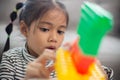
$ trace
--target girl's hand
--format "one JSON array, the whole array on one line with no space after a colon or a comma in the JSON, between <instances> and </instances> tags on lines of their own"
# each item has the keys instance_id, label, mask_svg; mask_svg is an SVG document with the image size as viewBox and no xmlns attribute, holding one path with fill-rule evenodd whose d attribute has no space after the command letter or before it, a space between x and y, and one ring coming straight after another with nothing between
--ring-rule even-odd
<instances>
[{"instance_id":1,"label":"girl's hand","mask_svg":"<svg viewBox=\"0 0 120 80\"><path fill-rule=\"evenodd\" d=\"M51 60L55 61L55 52L51 50L47 49L46 49L41 56L40 56L35 60L34 61L29 63L27 67L26 74L26 78L25 79L27 80L28 79L36 78L45 79L43 78L48 79L50 74L54 69L54 66L53 65L51 66L46 67L46 61Z\"/></svg>"},{"instance_id":2,"label":"girl's hand","mask_svg":"<svg viewBox=\"0 0 120 80\"><path fill-rule=\"evenodd\" d=\"M64 48L68 50L70 50L72 45L72 43L68 42L64 44L63 47Z\"/></svg>"}]
</instances>

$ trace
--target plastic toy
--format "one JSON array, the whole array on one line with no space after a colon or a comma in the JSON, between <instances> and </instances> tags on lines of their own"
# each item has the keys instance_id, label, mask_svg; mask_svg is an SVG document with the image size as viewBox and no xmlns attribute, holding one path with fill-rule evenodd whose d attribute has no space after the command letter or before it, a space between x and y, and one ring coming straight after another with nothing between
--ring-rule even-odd
<instances>
[{"instance_id":1,"label":"plastic toy","mask_svg":"<svg viewBox=\"0 0 120 80\"><path fill-rule=\"evenodd\" d=\"M107 78L104 72L101 68L97 63L96 60L96 56L98 55L98 51L100 46L101 41L108 31L112 29L113 21L111 14L99 6L97 4L93 3L87 1L86 3L85 1L81 8L81 13L80 22L79 22L77 30L78 36L77 40L74 42L70 49L70 50L59 49L57 52L57 57L55 65L55 67L57 74L57 79L60 80L107 80Z\"/></svg>"}]
</instances>

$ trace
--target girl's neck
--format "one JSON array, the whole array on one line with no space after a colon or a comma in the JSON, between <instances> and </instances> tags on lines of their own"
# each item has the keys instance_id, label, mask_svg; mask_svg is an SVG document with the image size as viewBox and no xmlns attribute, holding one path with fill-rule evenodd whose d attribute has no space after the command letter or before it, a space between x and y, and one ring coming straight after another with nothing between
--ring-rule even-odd
<instances>
[{"instance_id":1,"label":"girl's neck","mask_svg":"<svg viewBox=\"0 0 120 80\"><path fill-rule=\"evenodd\" d=\"M29 54L37 58L39 55L36 53L31 49L29 47L27 44L27 42L25 46L28 52L28 54Z\"/></svg>"}]
</instances>

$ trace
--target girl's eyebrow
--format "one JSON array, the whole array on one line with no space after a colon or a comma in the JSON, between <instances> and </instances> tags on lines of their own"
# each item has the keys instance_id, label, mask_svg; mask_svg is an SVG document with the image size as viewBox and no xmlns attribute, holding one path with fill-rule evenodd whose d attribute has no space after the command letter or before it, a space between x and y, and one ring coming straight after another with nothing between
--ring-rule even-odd
<instances>
[{"instance_id":1,"label":"girl's eyebrow","mask_svg":"<svg viewBox=\"0 0 120 80\"><path fill-rule=\"evenodd\" d=\"M66 30L67 26L63 25L61 25L60 28L65 28Z\"/></svg>"},{"instance_id":2,"label":"girl's eyebrow","mask_svg":"<svg viewBox=\"0 0 120 80\"><path fill-rule=\"evenodd\" d=\"M51 23L46 21L42 21L39 23L44 24L46 24L52 26L53 26L55 25ZM66 28L68 27L64 25L60 25L60 28Z\"/></svg>"},{"instance_id":3,"label":"girl's eyebrow","mask_svg":"<svg viewBox=\"0 0 120 80\"><path fill-rule=\"evenodd\" d=\"M49 22L44 21L40 21L41 24L46 24L52 26L53 26L53 24Z\"/></svg>"}]
</instances>

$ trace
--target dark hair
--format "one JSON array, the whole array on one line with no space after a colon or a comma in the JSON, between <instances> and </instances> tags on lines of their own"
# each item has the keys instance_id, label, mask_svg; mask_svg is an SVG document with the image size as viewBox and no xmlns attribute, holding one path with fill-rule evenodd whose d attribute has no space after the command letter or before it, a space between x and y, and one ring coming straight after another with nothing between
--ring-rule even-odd
<instances>
[{"instance_id":1,"label":"dark hair","mask_svg":"<svg viewBox=\"0 0 120 80\"><path fill-rule=\"evenodd\" d=\"M57 7L59 7L62 11L63 9L64 14L65 13L67 20L67 24L68 26L69 18L69 17L65 7L63 4L57 1L53 0L27 0L26 3L25 3L23 8L21 12L19 17L19 21L24 20L24 21L28 27L30 26L33 21L37 20L43 16L46 12Z\"/></svg>"}]
</instances>

